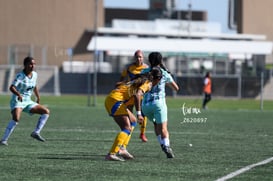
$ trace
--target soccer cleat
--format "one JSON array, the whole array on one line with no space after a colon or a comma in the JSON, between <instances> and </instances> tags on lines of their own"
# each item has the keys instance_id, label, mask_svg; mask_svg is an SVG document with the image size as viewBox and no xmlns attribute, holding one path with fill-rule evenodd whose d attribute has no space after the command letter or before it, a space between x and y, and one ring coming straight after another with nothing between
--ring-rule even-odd
<instances>
[{"instance_id":1,"label":"soccer cleat","mask_svg":"<svg viewBox=\"0 0 273 181\"><path fill-rule=\"evenodd\" d=\"M174 158L174 154L171 148L168 146L161 145L162 149L165 153L167 157L168 158Z\"/></svg>"},{"instance_id":2,"label":"soccer cleat","mask_svg":"<svg viewBox=\"0 0 273 181\"><path fill-rule=\"evenodd\" d=\"M134 156L130 154L127 150L128 149L122 148L121 147L118 153L118 156L120 156L125 159L134 159Z\"/></svg>"},{"instance_id":3,"label":"soccer cleat","mask_svg":"<svg viewBox=\"0 0 273 181\"><path fill-rule=\"evenodd\" d=\"M147 142L148 140L145 134L141 133L139 137L143 142Z\"/></svg>"},{"instance_id":4,"label":"soccer cleat","mask_svg":"<svg viewBox=\"0 0 273 181\"><path fill-rule=\"evenodd\" d=\"M105 160L112 161L126 161L124 159L119 157L115 154L107 154L105 158Z\"/></svg>"},{"instance_id":5,"label":"soccer cleat","mask_svg":"<svg viewBox=\"0 0 273 181\"><path fill-rule=\"evenodd\" d=\"M3 140L1 140L0 145L8 146L8 145L7 141Z\"/></svg>"},{"instance_id":6,"label":"soccer cleat","mask_svg":"<svg viewBox=\"0 0 273 181\"><path fill-rule=\"evenodd\" d=\"M45 139L44 138L40 136L40 134L33 132L31 133L31 137L39 141L44 142L45 142Z\"/></svg>"}]
</instances>

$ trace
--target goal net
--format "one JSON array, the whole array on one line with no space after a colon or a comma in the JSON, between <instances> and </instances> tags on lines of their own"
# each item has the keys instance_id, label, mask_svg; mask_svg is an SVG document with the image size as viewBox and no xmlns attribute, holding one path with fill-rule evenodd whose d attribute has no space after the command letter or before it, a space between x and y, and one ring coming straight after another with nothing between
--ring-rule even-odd
<instances>
[{"instance_id":1,"label":"goal net","mask_svg":"<svg viewBox=\"0 0 273 181\"><path fill-rule=\"evenodd\" d=\"M40 94L57 95L55 96L60 95L59 71L59 70L57 66L37 66L36 65L35 70L38 74L38 79L37 84ZM9 87L14 79L16 74L17 73L23 69L23 67L18 65L0 65L0 94L10 94Z\"/></svg>"}]
</instances>

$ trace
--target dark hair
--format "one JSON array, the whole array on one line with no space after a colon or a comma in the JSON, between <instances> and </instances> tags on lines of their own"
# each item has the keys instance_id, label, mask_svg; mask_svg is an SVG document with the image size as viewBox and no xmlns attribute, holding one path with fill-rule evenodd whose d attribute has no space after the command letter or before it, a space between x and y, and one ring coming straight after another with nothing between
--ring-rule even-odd
<instances>
[{"instance_id":1,"label":"dark hair","mask_svg":"<svg viewBox=\"0 0 273 181\"><path fill-rule=\"evenodd\" d=\"M132 87L137 88L143 84L147 81L153 82L151 81L156 80L163 78L162 77L162 72L160 68L158 67L153 67L149 72L141 74L137 74L130 82L132 83Z\"/></svg>"},{"instance_id":2,"label":"dark hair","mask_svg":"<svg viewBox=\"0 0 273 181\"><path fill-rule=\"evenodd\" d=\"M162 64L162 55L158 52L151 52L148 57L149 62L152 68L153 67L157 66L161 64Z\"/></svg>"},{"instance_id":3,"label":"dark hair","mask_svg":"<svg viewBox=\"0 0 273 181\"><path fill-rule=\"evenodd\" d=\"M150 72L151 75L153 80L157 79L161 79L162 77L162 72L160 68L158 67L152 67L152 68Z\"/></svg>"},{"instance_id":4,"label":"dark hair","mask_svg":"<svg viewBox=\"0 0 273 181\"><path fill-rule=\"evenodd\" d=\"M34 58L29 56L27 58L26 56L23 63L24 65L25 66L33 60L34 60Z\"/></svg>"},{"instance_id":5,"label":"dark hair","mask_svg":"<svg viewBox=\"0 0 273 181\"><path fill-rule=\"evenodd\" d=\"M163 58L161 54L162 53L156 52L151 52L148 57L149 61L150 64L152 68L158 66L162 67L161 68L169 73L170 73L169 71L164 65L162 59L163 61Z\"/></svg>"}]
</instances>

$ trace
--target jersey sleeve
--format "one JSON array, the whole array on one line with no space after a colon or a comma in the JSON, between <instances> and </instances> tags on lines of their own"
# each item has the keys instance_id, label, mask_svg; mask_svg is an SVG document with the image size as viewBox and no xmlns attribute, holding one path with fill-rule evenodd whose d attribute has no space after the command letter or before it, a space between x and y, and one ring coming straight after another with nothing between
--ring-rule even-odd
<instances>
[{"instance_id":1,"label":"jersey sleeve","mask_svg":"<svg viewBox=\"0 0 273 181\"><path fill-rule=\"evenodd\" d=\"M23 78L24 78L22 74L20 73L18 73L12 83L12 85L16 86L17 87L20 83L21 81L22 83Z\"/></svg>"},{"instance_id":2,"label":"jersey sleeve","mask_svg":"<svg viewBox=\"0 0 273 181\"><path fill-rule=\"evenodd\" d=\"M123 70L121 74L121 77L126 77L127 75L127 67L124 69Z\"/></svg>"},{"instance_id":3,"label":"jersey sleeve","mask_svg":"<svg viewBox=\"0 0 273 181\"><path fill-rule=\"evenodd\" d=\"M170 83L174 82L174 80L170 73L166 72L168 71L162 70L163 72L163 77L165 78L166 82L166 83Z\"/></svg>"},{"instance_id":4,"label":"jersey sleeve","mask_svg":"<svg viewBox=\"0 0 273 181\"><path fill-rule=\"evenodd\" d=\"M148 68L146 68L142 70L141 73L146 73L150 71L152 69Z\"/></svg>"},{"instance_id":5,"label":"jersey sleeve","mask_svg":"<svg viewBox=\"0 0 273 181\"><path fill-rule=\"evenodd\" d=\"M205 78L204 83L204 85L207 85L209 81L209 79L207 78Z\"/></svg>"}]
</instances>

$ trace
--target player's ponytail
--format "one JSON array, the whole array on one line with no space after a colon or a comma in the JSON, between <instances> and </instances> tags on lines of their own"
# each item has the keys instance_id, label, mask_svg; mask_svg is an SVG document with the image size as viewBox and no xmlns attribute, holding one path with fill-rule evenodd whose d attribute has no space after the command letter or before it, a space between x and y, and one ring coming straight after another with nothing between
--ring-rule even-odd
<instances>
[{"instance_id":1,"label":"player's ponytail","mask_svg":"<svg viewBox=\"0 0 273 181\"><path fill-rule=\"evenodd\" d=\"M170 74L171 74L169 70L167 69L163 63L162 62L159 66L164 70Z\"/></svg>"},{"instance_id":2,"label":"player's ponytail","mask_svg":"<svg viewBox=\"0 0 273 181\"><path fill-rule=\"evenodd\" d=\"M150 65L151 65L151 68L158 66L162 67L161 68L169 73L171 72L165 67L165 65L163 63L163 58L161 54L162 53L156 52L151 52L148 57Z\"/></svg>"}]
</instances>

